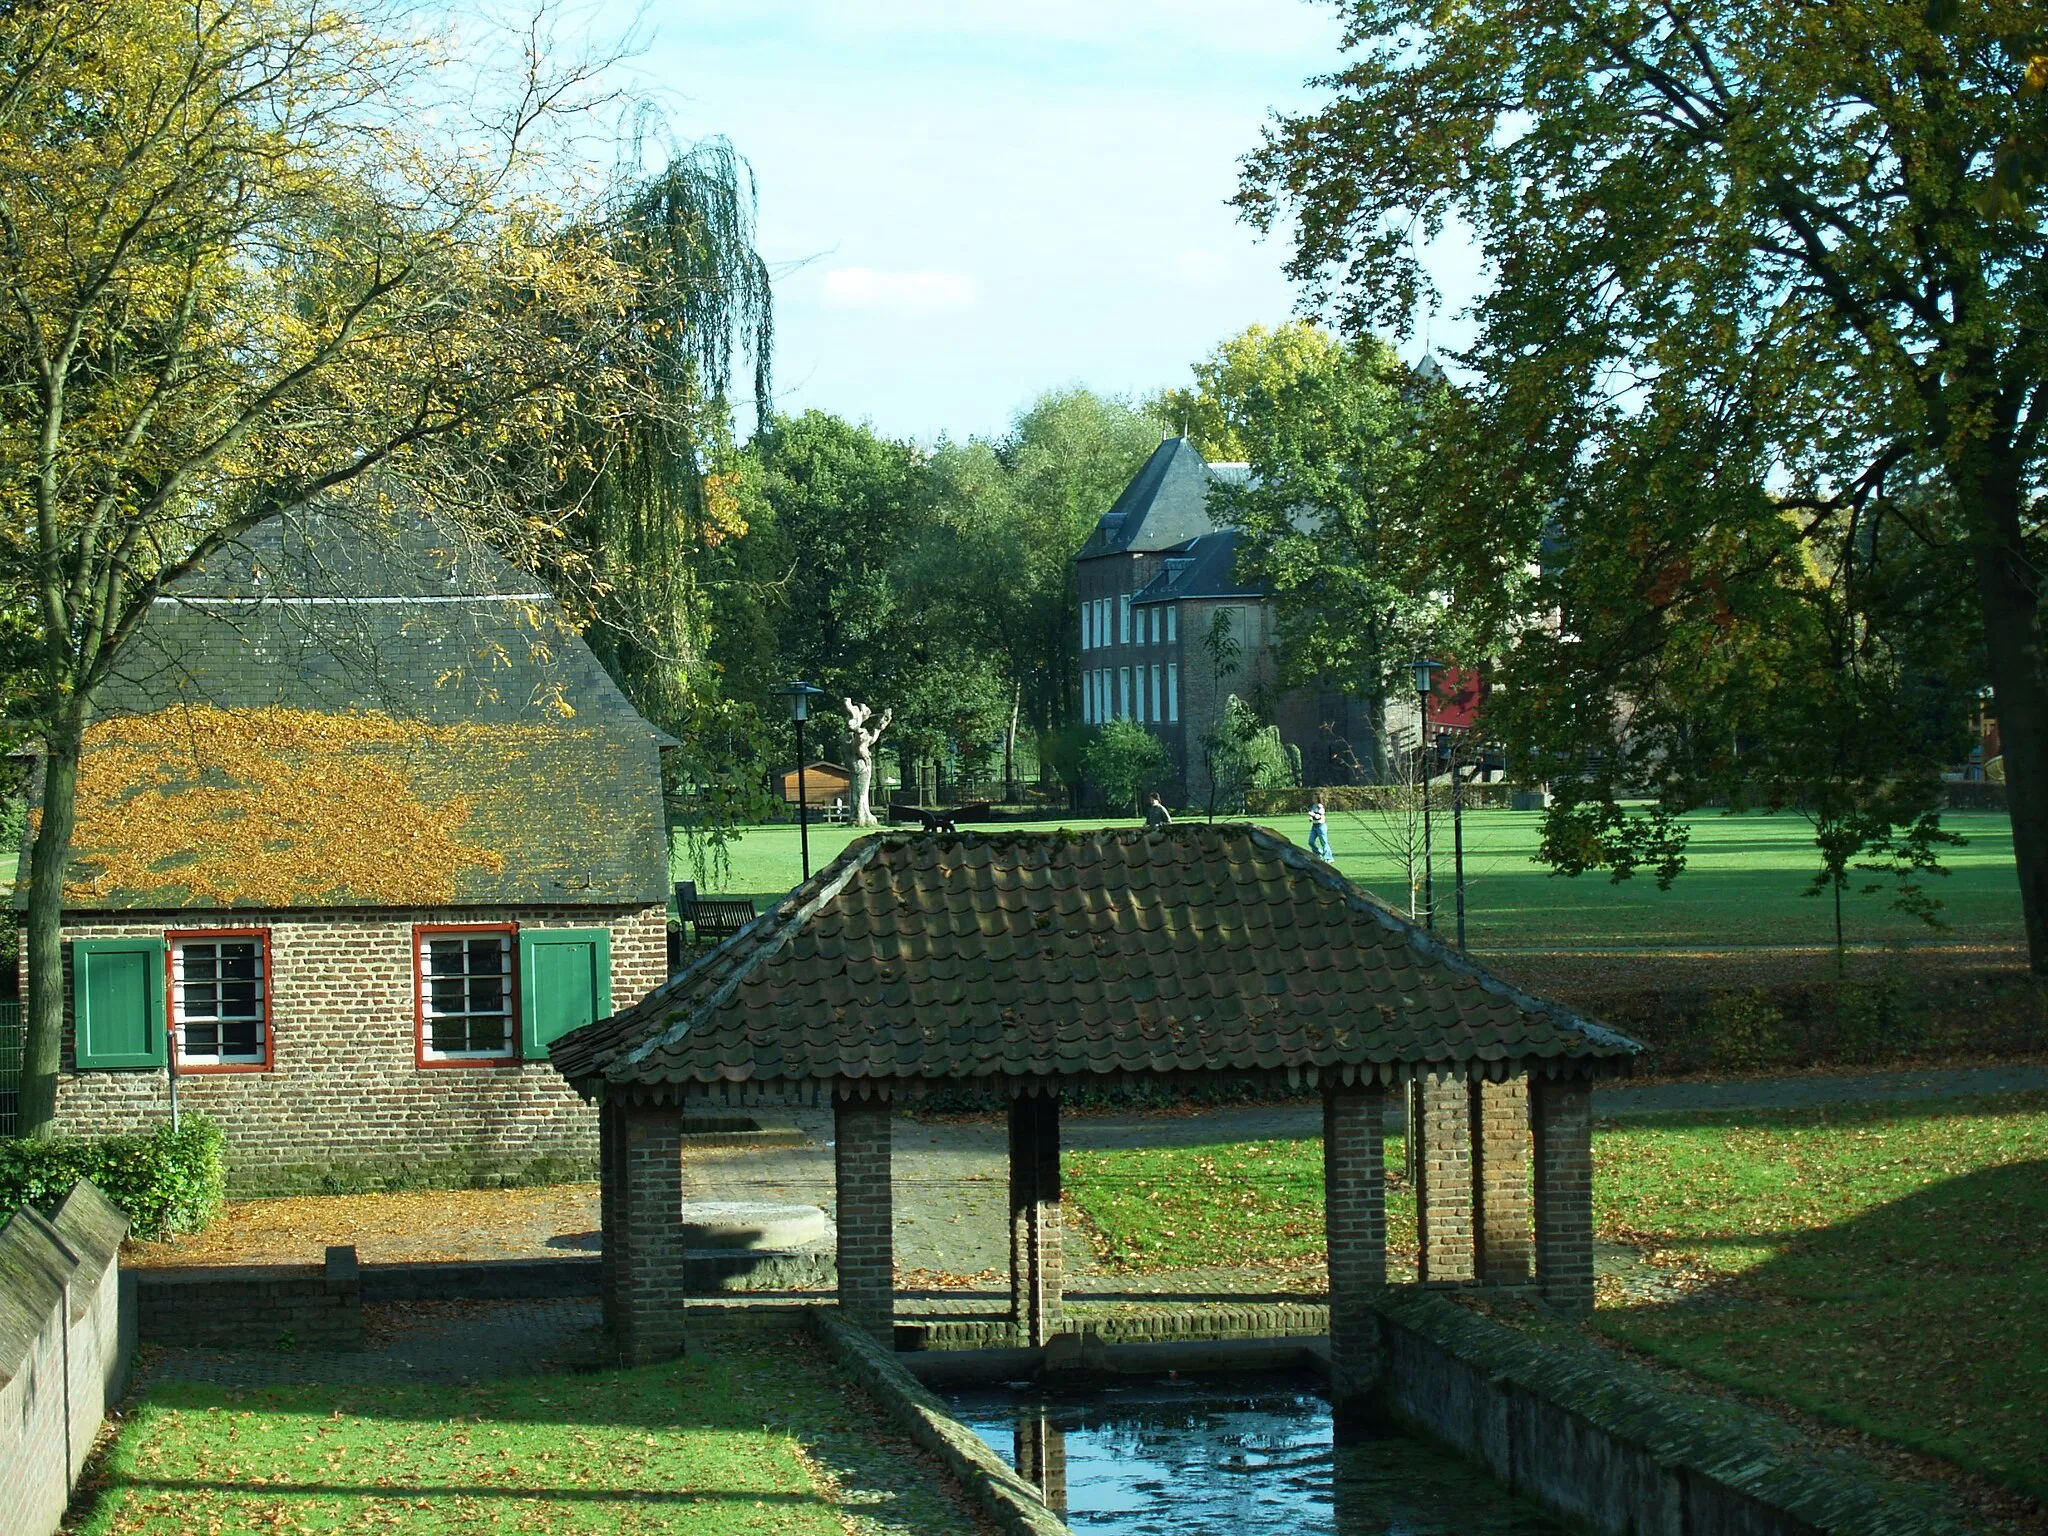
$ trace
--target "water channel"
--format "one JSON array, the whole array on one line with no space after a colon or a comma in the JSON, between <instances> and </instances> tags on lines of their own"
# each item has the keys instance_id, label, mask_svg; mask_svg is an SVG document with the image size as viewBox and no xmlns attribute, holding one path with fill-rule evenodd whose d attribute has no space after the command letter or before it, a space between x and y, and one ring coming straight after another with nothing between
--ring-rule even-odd
<instances>
[{"instance_id":1,"label":"water channel","mask_svg":"<svg viewBox=\"0 0 2048 1536\"><path fill-rule=\"evenodd\" d=\"M1392 1431L1334 1430L1330 1406L1309 1377L1264 1374L1223 1377L1117 1379L1076 1389L966 1385L941 1392L952 1412L1038 1486L1076 1532L1094 1536L1560 1536L1566 1528L1492 1482L1482 1470L1455 1456Z\"/></svg>"}]
</instances>

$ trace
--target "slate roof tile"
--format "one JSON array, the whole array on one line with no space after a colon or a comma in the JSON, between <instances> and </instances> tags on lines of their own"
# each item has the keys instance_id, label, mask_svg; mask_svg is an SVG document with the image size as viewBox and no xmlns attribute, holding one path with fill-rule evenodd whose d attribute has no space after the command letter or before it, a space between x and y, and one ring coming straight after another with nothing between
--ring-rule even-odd
<instances>
[{"instance_id":1,"label":"slate roof tile","mask_svg":"<svg viewBox=\"0 0 2048 1536\"><path fill-rule=\"evenodd\" d=\"M1228 823L1078 834L880 834L863 840L724 946L632 1007L563 1038L552 1049L557 1068L587 1091L600 1082L624 1084L959 1078L1564 1060L1588 1069L1635 1055L1635 1042L1499 981L1267 829Z\"/></svg>"}]
</instances>

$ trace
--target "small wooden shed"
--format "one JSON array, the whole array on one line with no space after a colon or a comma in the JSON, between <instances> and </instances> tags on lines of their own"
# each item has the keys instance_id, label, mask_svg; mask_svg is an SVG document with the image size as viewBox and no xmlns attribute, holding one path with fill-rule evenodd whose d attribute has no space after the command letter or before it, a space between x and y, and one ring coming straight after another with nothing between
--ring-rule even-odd
<instances>
[{"instance_id":1,"label":"small wooden shed","mask_svg":"<svg viewBox=\"0 0 2048 1536\"><path fill-rule=\"evenodd\" d=\"M852 796L852 775L846 768L827 762L819 761L806 764L803 770L802 792L807 809L815 812L829 809L836 800L850 805ZM776 776L777 793L787 804L794 805L799 802L799 776L797 768L780 771Z\"/></svg>"},{"instance_id":2,"label":"small wooden shed","mask_svg":"<svg viewBox=\"0 0 2048 1536\"><path fill-rule=\"evenodd\" d=\"M1641 1047L1621 1035L1499 980L1272 831L1239 823L1077 833L880 834L863 839L734 938L631 1008L558 1040L552 1060L577 1091L600 1105L605 1316L626 1360L678 1353L686 1329L680 1162L683 1109L830 1104L835 1110L839 1302L848 1318L886 1342L894 1335L891 1110L936 1088L1009 1107L1012 1312L1019 1344L1038 1346L1062 1330L1060 1101L1068 1092L1124 1086L1179 1093L1224 1082L1323 1095L1331 1336L1340 1397L1369 1389L1379 1366L1372 1300L1386 1284L1383 1112L1389 1096L1418 1084L1422 1283L1528 1285L1565 1311L1593 1305L1591 1083L1626 1070Z\"/></svg>"}]
</instances>

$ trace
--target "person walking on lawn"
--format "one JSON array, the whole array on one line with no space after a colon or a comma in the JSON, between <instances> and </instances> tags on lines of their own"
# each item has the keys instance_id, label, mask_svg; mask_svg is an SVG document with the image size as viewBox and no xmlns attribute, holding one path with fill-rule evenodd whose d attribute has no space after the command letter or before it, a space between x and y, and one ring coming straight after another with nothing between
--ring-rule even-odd
<instances>
[{"instance_id":1,"label":"person walking on lawn","mask_svg":"<svg viewBox=\"0 0 2048 1536\"><path fill-rule=\"evenodd\" d=\"M1170 812L1164 805L1159 794L1155 791L1150 797L1145 812L1145 821L1148 827L1171 825L1173 819Z\"/></svg>"},{"instance_id":2,"label":"person walking on lawn","mask_svg":"<svg viewBox=\"0 0 2048 1536\"><path fill-rule=\"evenodd\" d=\"M1327 816L1323 799L1319 794L1313 801L1309 810L1309 852L1327 861L1334 861L1327 829Z\"/></svg>"}]
</instances>

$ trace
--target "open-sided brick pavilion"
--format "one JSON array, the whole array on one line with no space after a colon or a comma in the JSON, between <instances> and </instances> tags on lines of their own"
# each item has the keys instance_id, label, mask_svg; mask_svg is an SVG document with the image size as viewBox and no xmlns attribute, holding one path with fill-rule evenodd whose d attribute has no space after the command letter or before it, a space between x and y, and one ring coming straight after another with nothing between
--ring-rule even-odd
<instances>
[{"instance_id":1,"label":"open-sided brick pavilion","mask_svg":"<svg viewBox=\"0 0 2048 1536\"><path fill-rule=\"evenodd\" d=\"M1640 1047L1616 1033L1496 979L1275 833L1241 823L1082 833L880 834L864 839L725 944L630 1008L555 1043L553 1063L600 1111L605 1316L623 1357L637 1362L680 1353L686 1333L681 1141L684 1110L829 1104L835 1109L839 1304L848 1318L888 1342L894 1327L891 1113L935 1089L1008 1103L1013 1316L1021 1342L1039 1346L1061 1329L1059 1104L1065 1092L1131 1085L1178 1091L1221 1080L1323 1094L1331 1342L1339 1387L1370 1382L1375 1366L1371 1299L1386 1282L1382 1120L1387 1094L1419 1083L1418 1210L1423 1284L1529 1284L1566 1311L1593 1304L1590 1083L1625 1069Z\"/></svg>"}]
</instances>

